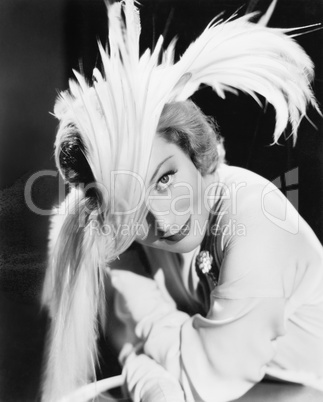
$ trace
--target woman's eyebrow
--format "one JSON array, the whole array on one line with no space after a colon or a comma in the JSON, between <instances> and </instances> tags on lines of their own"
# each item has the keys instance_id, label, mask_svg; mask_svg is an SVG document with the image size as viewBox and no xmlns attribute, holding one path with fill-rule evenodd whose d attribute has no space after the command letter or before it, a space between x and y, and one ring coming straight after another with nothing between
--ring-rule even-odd
<instances>
[{"instance_id":1,"label":"woman's eyebrow","mask_svg":"<svg viewBox=\"0 0 323 402\"><path fill-rule=\"evenodd\" d=\"M158 173L162 165L169 159L175 155L171 155L169 156L159 163L151 179L150 178L150 183L154 180Z\"/></svg>"}]
</instances>

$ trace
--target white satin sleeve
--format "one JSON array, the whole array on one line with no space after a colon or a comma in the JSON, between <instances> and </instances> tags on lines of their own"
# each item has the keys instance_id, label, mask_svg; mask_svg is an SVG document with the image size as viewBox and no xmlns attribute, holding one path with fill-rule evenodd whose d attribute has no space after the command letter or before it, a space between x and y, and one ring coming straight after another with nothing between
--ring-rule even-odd
<instances>
[{"instance_id":1,"label":"white satin sleeve","mask_svg":"<svg viewBox=\"0 0 323 402\"><path fill-rule=\"evenodd\" d=\"M264 377L266 364L273 358L275 350L275 339L284 333L283 313L284 309L284 300L280 298L253 298L249 299L231 300L222 299L214 300L211 314L206 318L196 315L183 321L183 316L178 317L178 312L174 312L152 323L146 320L138 325L136 331L137 335L145 339L144 352L163 366L178 379L181 383L188 401L223 402L232 400L241 396Z\"/></svg>"}]
</instances>

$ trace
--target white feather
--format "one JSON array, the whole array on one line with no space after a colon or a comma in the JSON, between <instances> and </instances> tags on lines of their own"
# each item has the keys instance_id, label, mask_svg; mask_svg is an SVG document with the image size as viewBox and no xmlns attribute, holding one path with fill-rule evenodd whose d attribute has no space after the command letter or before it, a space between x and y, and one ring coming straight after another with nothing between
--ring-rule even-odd
<instances>
[{"instance_id":1,"label":"white feather","mask_svg":"<svg viewBox=\"0 0 323 402\"><path fill-rule=\"evenodd\" d=\"M77 191L73 191L66 202L60 208L61 213L65 212L63 222L61 217L57 218L52 231L53 236L49 257L49 265L46 276L43 301L48 307L52 321L48 338L48 355L46 367L46 374L44 379L42 401L47 402L55 402L60 398L92 380L95 379L95 366L97 362L97 354L96 341L98 334L98 321L100 313L105 302L102 276L104 269L101 259L104 252L100 249L103 245L89 229L83 227L84 211L82 207L82 195ZM56 237L57 230L60 234Z\"/></svg>"},{"instance_id":2,"label":"white feather","mask_svg":"<svg viewBox=\"0 0 323 402\"><path fill-rule=\"evenodd\" d=\"M313 64L302 48L291 38L285 35L281 30L269 28L249 22L253 14L243 17L220 24L216 22L205 30L202 34L186 51L179 62L174 65L174 72L178 69L179 75L191 72L191 79L181 91L177 91L173 96L174 101L184 100L191 96L199 87L203 83L209 85L222 97L229 88L247 93L254 97L260 95L273 105L276 111L276 124L274 136L276 142L290 121L292 125L292 131L295 138L300 120L305 116L308 103L317 106L310 84L313 77Z\"/></svg>"},{"instance_id":3,"label":"white feather","mask_svg":"<svg viewBox=\"0 0 323 402\"><path fill-rule=\"evenodd\" d=\"M277 1L279 0L273 0L269 7L268 8L265 14L259 19L258 24L266 26L268 23L272 15L277 4Z\"/></svg>"}]
</instances>

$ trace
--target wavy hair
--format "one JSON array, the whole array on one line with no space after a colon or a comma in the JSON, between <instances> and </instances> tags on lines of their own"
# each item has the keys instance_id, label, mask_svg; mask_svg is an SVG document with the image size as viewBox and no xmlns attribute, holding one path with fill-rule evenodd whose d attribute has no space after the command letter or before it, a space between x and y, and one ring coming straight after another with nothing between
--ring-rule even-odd
<instances>
[{"instance_id":1,"label":"wavy hair","mask_svg":"<svg viewBox=\"0 0 323 402\"><path fill-rule=\"evenodd\" d=\"M216 169L220 162L224 162L225 151L223 145L223 140L219 133L219 129L218 125L214 119L205 115L198 106L190 100L180 102L174 102L166 104L162 112L156 133L169 142L179 146L190 158L196 167L200 172L202 176L213 173Z\"/></svg>"}]
</instances>

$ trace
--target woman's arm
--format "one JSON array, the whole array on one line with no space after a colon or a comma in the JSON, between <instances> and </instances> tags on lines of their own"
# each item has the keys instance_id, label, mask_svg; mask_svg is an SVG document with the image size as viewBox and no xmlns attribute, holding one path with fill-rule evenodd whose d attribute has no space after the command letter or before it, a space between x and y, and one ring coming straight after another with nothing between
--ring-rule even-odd
<instances>
[{"instance_id":1,"label":"woman's arm","mask_svg":"<svg viewBox=\"0 0 323 402\"><path fill-rule=\"evenodd\" d=\"M141 305L141 297L146 291L147 282L140 285L140 292L132 298L125 282L129 280L129 284L134 282L132 277L126 278L124 271L122 283L117 285L120 292L126 291L128 300L127 307L134 311L133 318L139 321L135 329L138 338L143 339L143 352L163 366L170 373L181 382L187 400L196 401L227 401L237 398L243 394L263 377L265 365L271 360L274 354L274 340L284 333L283 317L284 311L284 300L280 298L257 298L233 300L219 299L213 301L212 312L207 318L197 315L190 317L169 305L157 291L149 304L144 301L144 310ZM125 358L125 369L128 374L131 370ZM144 316L140 319L138 310L143 310ZM151 307L151 311L147 314L147 306ZM147 293L152 293L150 288Z\"/></svg>"},{"instance_id":2,"label":"woman's arm","mask_svg":"<svg viewBox=\"0 0 323 402\"><path fill-rule=\"evenodd\" d=\"M148 316L152 309L157 312L154 302L156 291L160 297L156 282L147 277L149 268L146 263L141 247L132 246L112 266L111 278L115 287L129 285L131 290L124 289L130 297L127 301L121 293L112 288L110 282L108 295L109 317L107 330L114 346L120 353L119 360L124 368L123 372L128 390L134 402L184 402L185 398L179 381L161 365L144 353L143 348L143 342L135 335L136 322L143 316ZM167 311L175 309L175 304L165 289L162 303L157 302L162 308L162 315ZM140 293L143 289L142 298L137 297L136 291ZM131 297L132 293L136 299L134 304ZM140 273L134 274L132 270Z\"/></svg>"}]
</instances>

